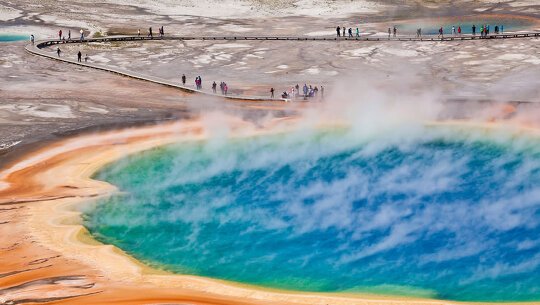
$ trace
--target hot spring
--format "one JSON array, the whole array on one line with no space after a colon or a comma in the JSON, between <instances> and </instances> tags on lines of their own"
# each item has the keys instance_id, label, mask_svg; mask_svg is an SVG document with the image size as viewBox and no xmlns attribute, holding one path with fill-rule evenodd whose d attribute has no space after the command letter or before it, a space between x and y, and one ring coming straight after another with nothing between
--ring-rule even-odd
<instances>
[{"instance_id":1,"label":"hot spring","mask_svg":"<svg viewBox=\"0 0 540 305\"><path fill-rule=\"evenodd\" d=\"M379 135L375 137L359 136L347 130L306 131L297 133L185 143L159 148L126 158L103 169L95 177L118 186L120 193L87 208L84 214L84 224L98 241L117 246L150 266L181 274L197 275L280 289L321 292L372 293L406 295L464 301L521 301L540 300L540 147L536 139L510 132L431 127L417 132Z\"/></svg>"},{"instance_id":2,"label":"hot spring","mask_svg":"<svg viewBox=\"0 0 540 305\"><path fill-rule=\"evenodd\" d=\"M481 26L484 25L490 25L490 34L495 34L495 26L503 27L504 32L508 32L525 30L529 30L538 24L538 20L531 18L518 16L504 15L481 15L477 16L447 17L432 19L423 19L413 20L403 23L399 23L396 25L399 33L415 34L417 28L422 28L422 34L437 35L440 27L443 27L445 35L452 34L452 26L454 26L457 33L458 27L461 27L463 34L472 34L472 26L476 25L476 34L479 35Z\"/></svg>"},{"instance_id":3,"label":"hot spring","mask_svg":"<svg viewBox=\"0 0 540 305\"><path fill-rule=\"evenodd\" d=\"M29 35L18 34L4 33L0 33L0 42L9 42L26 40L30 40L30 39Z\"/></svg>"}]
</instances>

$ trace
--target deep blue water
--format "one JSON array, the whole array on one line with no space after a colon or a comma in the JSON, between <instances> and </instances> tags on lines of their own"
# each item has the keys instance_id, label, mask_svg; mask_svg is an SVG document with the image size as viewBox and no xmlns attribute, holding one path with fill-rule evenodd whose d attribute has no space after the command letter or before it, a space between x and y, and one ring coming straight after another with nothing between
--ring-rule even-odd
<instances>
[{"instance_id":1,"label":"deep blue water","mask_svg":"<svg viewBox=\"0 0 540 305\"><path fill-rule=\"evenodd\" d=\"M28 35L16 34L12 34L0 33L0 42L8 42L17 41L30 40L30 36Z\"/></svg>"},{"instance_id":2,"label":"deep blue water","mask_svg":"<svg viewBox=\"0 0 540 305\"><path fill-rule=\"evenodd\" d=\"M178 273L199 275L277 288L325 292L369 292L420 296L465 301L523 301L540 299L540 152L535 141L518 137L477 136L425 134L407 139L362 139L340 132L331 132L176 145L154 150L130 157L101 171L96 177L118 186L125 193L102 201L85 212L85 225L99 241L117 246L150 265Z\"/></svg>"}]
</instances>

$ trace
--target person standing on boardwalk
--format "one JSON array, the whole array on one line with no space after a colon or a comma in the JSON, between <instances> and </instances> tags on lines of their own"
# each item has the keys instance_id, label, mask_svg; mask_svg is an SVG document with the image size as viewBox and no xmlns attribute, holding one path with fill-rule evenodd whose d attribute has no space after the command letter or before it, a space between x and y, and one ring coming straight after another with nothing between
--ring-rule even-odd
<instances>
[{"instance_id":1,"label":"person standing on boardwalk","mask_svg":"<svg viewBox=\"0 0 540 305\"><path fill-rule=\"evenodd\" d=\"M84 38L84 30L82 29L80 29L80 40L82 41Z\"/></svg>"},{"instance_id":2,"label":"person standing on boardwalk","mask_svg":"<svg viewBox=\"0 0 540 305\"><path fill-rule=\"evenodd\" d=\"M140 37L141 33L139 28L137 33L138 37Z\"/></svg>"},{"instance_id":3,"label":"person standing on boardwalk","mask_svg":"<svg viewBox=\"0 0 540 305\"><path fill-rule=\"evenodd\" d=\"M161 26L160 33L161 31L161 37L165 36L164 35L164 26Z\"/></svg>"},{"instance_id":4,"label":"person standing on boardwalk","mask_svg":"<svg viewBox=\"0 0 540 305\"><path fill-rule=\"evenodd\" d=\"M71 30L68 30L68 40L71 40Z\"/></svg>"},{"instance_id":5,"label":"person standing on boardwalk","mask_svg":"<svg viewBox=\"0 0 540 305\"><path fill-rule=\"evenodd\" d=\"M458 35L461 36L462 31L460 26L458 26Z\"/></svg>"},{"instance_id":6,"label":"person standing on boardwalk","mask_svg":"<svg viewBox=\"0 0 540 305\"><path fill-rule=\"evenodd\" d=\"M307 84L304 84L303 89L304 97L306 97L308 92L308 89Z\"/></svg>"},{"instance_id":7,"label":"person standing on boardwalk","mask_svg":"<svg viewBox=\"0 0 540 305\"><path fill-rule=\"evenodd\" d=\"M346 28L344 27L342 27L342 36L345 37L346 37Z\"/></svg>"},{"instance_id":8,"label":"person standing on boardwalk","mask_svg":"<svg viewBox=\"0 0 540 305\"><path fill-rule=\"evenodd\" d=\"M300 87L299 84L295 84L297 85L293 88L295 88L297 93L301 92L299 91ZM293 97L297 97L295 96L293 95Z\"/></svg>"},{"instance_id":9,"label":"person standing on boardwalk","mask_svg":"<svg viewBox=\"0 0 540 305\"><path fill-rule=\"evenodd\" d=\"M80 50L77 55L77 58L78 62L82 62L82 54Z\"/></svg>"},{"instance_id":10,"label":"person standing on boardwalk","mask_svg":"<svg viewBox=\"0 0 540 305\"><path fill-rule=\"evenodd\" d=\"M341 35L341 30L340 26L337 26L336 30L337 34L337 37L340 37Z\"/></svg>"},{"instance_id":11,"label":"person standing on boardwalk","mask_svg":"<svg viewBox=\"0 0 540 305\"><path fill-rule=\"evenodd\" d=\"M274 98L274 91L275 91L273 87L270 89L271 97L272 98Z\"/></svg>"},{"instance_id":12,"label":"person standing on boardwalk","mask_svg":"<svg viewBox=\"0 0 540 305\"><path fill-rule=\"evenodd\" d=\"M224 95L227 95L228 91L228 86L225 82L224 84Z\"/></svg>"},{"instance_id":13,"label":"person standing on boardwalk","mask_svg":"<svg viewBox=\"0 0 540 305\"><path fill-rule=\"evenodd\" d=\"M217 90L217 85L215 81L214 81L212 85L212 90L215 95Z\"/></svg>"},{"instance_id":14,"label":"person standing on boardwalk","mask_svg":"<svg viewBox=\"0 0 540 305\"><path fill-rule=\"evenodd\" d=\"M58 57L60 57L61 51L59 47L57 47L57 52L56 50Z\"/></svg>"},{"instance_id":15,"label":"person standing on boardwalk","mask_svg":"<svg viewBox=\"0 0 540 305\"><path fill-rule=\"evenodd\" d=\"M456 31L455 26L452 26L452 35L455 36L456 35Z\"/></svg>"},{"instance_id":16,"label":"person standing on boardwalk","mask_svg":"<svg viewBox=\"0 0 540 305\"><path fill-rule=\"evenodd\" d=\"M62 38L62 30L59 30L58 34L59 36L59 40L63 39Z\"/></svg>"},{"instance_id":17,"label":"person standing on boardwalk","mask_svg":"<svg viewBox=\"0 0 540 305\"><path fill-rule=\"evenodd\" d=\"M390 40L391 34L391 29L389 26L388 31L388 37Z\"/></svg>"},{"instance_id":18,"label":"person standing on boardwalk","mask_svg":"<svg viewBox=\"0 0 540 305\"><path fill-rule=\"evenodd\" d=\"M393 37L396 37L397 33L397 29L395 25L393 28Z\"/></svg>"},{"instance_id":19,"label":"person standing on boardwalk","mask_svg":"<svg viewBox=\"0 0 540 305\"><path fill-rule=\"evenodd\" d=\"M475 36L476 36L476 27L474 24L472 27L472 35Z\"/></svg>"},{"instance_id":20,"label":"person standing on boardwalk","mask_svg":"<svg viewBox=\"0 0 540 305\"><path fill-rule=\"evenodd\" d=\"M34 45L35 39L34 35L32 33L30 36L30 40L32 44L33 45Z\"/></svg>"},{"instance_id":21,"label":"person standing on boardwalk","mask_svg":"<svg viewBox=\"0 0 540 305\"><path fill-rule=\"evenodd\" d=\"M186 82L186 77L184 73L181 78L182 82L182 85L185 86Z\"/></svg>"},{"instance_id":22,"label":"person standing on boardwalk","mask_svg":"<svg viewBox=\"0 0 540 305\"><path fill-rule=\"evenodd\" d=\"M352 28L349 28L348 32L349 34L349 38L352 38L353 37Z\"/></svg>"}]
</instances>

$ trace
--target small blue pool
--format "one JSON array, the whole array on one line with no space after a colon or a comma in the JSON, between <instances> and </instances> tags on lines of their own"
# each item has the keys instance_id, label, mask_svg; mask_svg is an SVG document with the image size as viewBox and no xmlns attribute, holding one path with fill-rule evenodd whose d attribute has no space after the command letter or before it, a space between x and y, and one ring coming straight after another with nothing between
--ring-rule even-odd
<instances>
[{"instance_id":1,"label":"small blue pool","mask_svg":"<svg viewBox=\"0 0 540 305\"><path fill-rule=\"evenodd\" d=\"M30 35L20 34L4 33L0 33L0 42L8 42L19 41L30 40Z\"/></svg>"},{"instance_id":2,"label":"small blue pool","mask_svg":"<svg viewBox=\"0 0 540 305\"><path fill-rule=\"evenodd\" d=\"M396 24L399 33L406 34L415 34L417 28L422 28L422 33L425 34L434 35L438 34L439 28L443 27L444 34L452 34L452 27L455 27L456 31L461 27L462 33L465 34L471 34L473 25L476 25L476 34L480 33L481 25L489 26L490 33L495 33L495 26L498 26L499 29L503 28L504 32L511 31L519 31L533 28L536 23L535 19L520 17L513 18L509 16L476 16L472 17L461 17L443 18L423 19Z\"/></svg>"}]
</instances>

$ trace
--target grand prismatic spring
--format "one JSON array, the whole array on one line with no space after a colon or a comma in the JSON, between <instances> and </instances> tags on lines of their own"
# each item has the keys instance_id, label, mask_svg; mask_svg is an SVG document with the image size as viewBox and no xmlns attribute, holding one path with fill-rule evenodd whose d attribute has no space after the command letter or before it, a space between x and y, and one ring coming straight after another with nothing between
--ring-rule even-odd
<instances>
[{"instance_id":1,"label":"grand prismatic spring","mask_svg":"<svg viewBox=\"0 0 540 305\"><path fill-rule=\"evenodd\" d=\"M107 167L95 177L119 186L123 194L106 199L86 214L86 225L98 240L122 248L150 265L180 273L194 274L278 288L325 292L372 292L410 295L468 301L524 301L538 299L540 259L536 251L538 231L538 183L540 179L540 150L537 139L512 138L493 140L487 135L424 131L422 136L411 136L406 142L387 140L383 136L367 141L339 132L276 136L236 140L220 145L196 143L153 150Z\"/></svg>"},{"instance_id":2,"label":"grand prismatic spring","mask_svg":"<svg viewBox=\"0 0 540 305\"><path fill-rule=\"evenodd\" d=\"M0 2L0 304L362 305L540 304L540 6L537 0L465 1L297 1L207 0L5 1Z\"/></svg>"}]
</instances>

